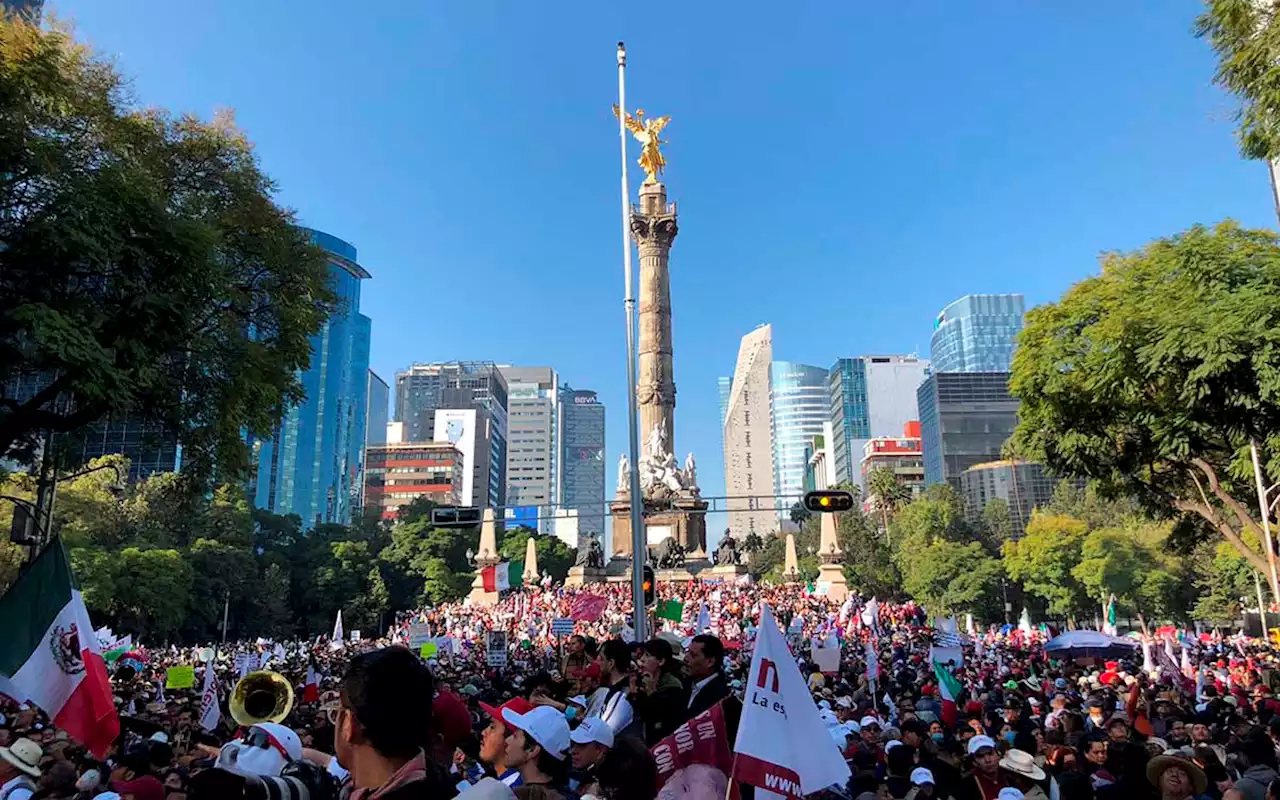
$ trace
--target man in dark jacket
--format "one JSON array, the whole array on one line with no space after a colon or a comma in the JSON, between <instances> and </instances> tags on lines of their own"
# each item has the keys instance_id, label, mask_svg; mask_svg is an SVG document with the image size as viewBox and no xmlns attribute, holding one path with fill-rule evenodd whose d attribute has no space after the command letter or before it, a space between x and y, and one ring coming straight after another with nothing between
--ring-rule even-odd
<instances>
[{"instance_id":1,"label":"man in dark jacket","mask_svg":"<svg viewBox=\"0 0 1280 800\"><path fill-rule=\"evenodd\" d=\"M351 800L363 800L375 794L379 800L408 800L412 798L453 798L457 793L454 783L445 772L426 755L422 746L430 741L434 693L434 680L428 668L410 651L401 647L390 647L358 655L352 659L342 683L335 727L335 747L338 760L350 774L342 795Z\"/></svg>"}]
</instances>

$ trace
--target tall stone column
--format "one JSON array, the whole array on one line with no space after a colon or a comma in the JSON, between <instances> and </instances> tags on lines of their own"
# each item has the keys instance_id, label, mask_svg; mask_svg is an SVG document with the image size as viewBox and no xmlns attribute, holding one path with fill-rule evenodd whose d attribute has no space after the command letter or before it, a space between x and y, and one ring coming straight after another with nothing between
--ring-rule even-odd
<instances>
[{"instance_id":1,"label":"tall stone column","mask_svg":"<svg viewBox=\"0 0 1280 800\"><path fill-rule=\"evenodd\" d=\"M639 432L642 443L650 436L655 427L661 425L665 431L668 452L675 452L674 412L676 395L673 372L672 312L669 273L669 252L677 233L676 206L666 202L666 189L662 183L646 183L641 186L638 207L632 211L631 232L637 246L640 260L639 289L637 398L639 409Z\"/></svg>"}]
</instances>

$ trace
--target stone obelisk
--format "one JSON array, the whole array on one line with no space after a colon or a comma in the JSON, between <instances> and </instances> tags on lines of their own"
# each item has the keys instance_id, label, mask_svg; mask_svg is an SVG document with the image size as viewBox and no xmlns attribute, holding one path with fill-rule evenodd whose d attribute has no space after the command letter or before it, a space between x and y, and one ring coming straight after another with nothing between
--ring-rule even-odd
<instances>
[{"instance_id":1,"label":"stone obelisk","mask_svg":"<svg viewBox=\"0 0 1280 800\"><path fill-rule=\"evenodd\" d=\"M496 524L494 509L486 507L483 512L478 554L475 559L476 572L468 598L470 604L488 606L494 605L500 600L500 592L486 592L482 574L485 568L497 565L502 561L497 547Z\"/></svg>"}]
</instances>

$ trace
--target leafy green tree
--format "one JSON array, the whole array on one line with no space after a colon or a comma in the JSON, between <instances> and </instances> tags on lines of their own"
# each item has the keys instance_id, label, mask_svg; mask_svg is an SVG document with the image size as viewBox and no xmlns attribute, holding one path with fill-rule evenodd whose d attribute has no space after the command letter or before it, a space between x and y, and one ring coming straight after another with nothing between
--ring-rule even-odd
<instances>
[{"instance_id":1,"label":"leafy green tree","mask_svg":"<svg viewBox=\"0 0 1280 800\"><path fill-rule=\"evenodd\" d=\"M248 596L248 613L245 626L241 631L241 639L257 635L272 638L287 636L296 633L290 603L290 581L288 571L278 563L270 563L263 569L257 590Z\"/></svg>"},{"instance_id":2,"label":"leafy green tree","mask_svg":"<svg viewBox=\"0 0 1280 800\"><path fill-rule=\"evenodd\" d=\"M121 551L114 566L115 576L115 617L126 628L152 639L168 640L177 635L186 617L188 602L193 582L193 571L178 551L170 549L144 549L129 547Z\"/></svg>"},{"instance_id":3,"label":"leafy green tree","mask_svg":"<svg viewBox=\"0 0 1280 800\"><path fill-rule=\"evenodd\" d=\"M541 575L550 575L554 581L563 581L576 559L576 550L571 549L555 536L542 535L525 526L515 526L505 532L499 548L501 556L504 560L515 561L523 560L526 554L527 542L532 537L536 543L538 564Z\"/></svg>"},{"instance_id":4,"label":"leafy green tree","mask_svg":"<svg viewBox=\"0 0 1280 800\"><path fill-rule=\"evenodd\" d=\"M1242 556L1229 544L1222 542L1202 548L1205 552L1195 559L1198 566L1194 571L1194 581L1195 595L1192 612L1196 619L1217 622L1239 619L1245 608L1256 608L1255 591L1255 578L1258 574Z\"/></svg>"},{"instance_id":5,"label":"leafy green tree","mask_svg":"<svg viewBox=\"0 0 1280 800\"><path fill-rule=\"evenodd\" d=\"M1266 474L1280 477L1280 241L1272 231L1246 230L1229 221L1211 229L1199 226L1133 252L1106 255L1101 274L1076 284L1057 302L1030 311L1015 354L1010 387L1022 404L1012 446L1023 456L1041 461L1058 474L1092 477L1105 495L1132 497L1157 518L1177 514L1215 531L1256 569L1268 575L1266 558L1244 538L1251 532L1260 542L1249 443L1259 445Z\"/></svg>"},{"instance_id":6,"label":"leafy green tree","mask_svg":"<svg viewBox=\"0 0 1280 800\"><path fill-rule=\"evenodd\" d=\"M1280 157L1280 92L1276 91L1275 65L1280 62L1280 22L1269 4L1255 0L1207 0L1205 13L1197 20L1196 34L1207 39L1220 59L1214 81L1238 97L1242 105L1237 113L1239 139L1242 153L1246 158L1268 160Z\"/></svg>"},{"instance_id":7,"label":"leafy green tree","mask_svg":"<svg viewBox=\"0 0 1280 800\"><path fill-rule=\"evenodd\" d=\"M1090 595L1086 587L1072 574L1081 561L1081 550L1088 533L1088 526L1083 522L1068 516L1047 514L1036 512L1029 523L1025 535L1019 539L1006 541L1003 546L1004 567L1009 577L1022 584L1024 591L1044 601L1048 614L1072 619L1090 610Z\"/></svg>"},{"instance_id":8,"label":"leafy green tree","mask_svg":"<svg viewBox=\"0 0 1280 800\"><path fill-rule=\"evenodd\" d=\"M240 630L246 621L248 600L257 590L259 567L252 553L246 548L208 539L197 539L184 556L193 573L188 611L182 627L185 639L196 641L209 641L220 636L224 603L234 600L235 616L227 624Z\"/></svg>"},{"instance_id":9,"label":"leafy green tree","mask_svg":"<svg viewBox=\"0 0 1280 800\"><path fill-rule=\"evenodd\" d=\"M922 603L933 614L953 614L968 611L979 611L980 607L990 605L994 590L1002 574L1000 562L990 556L978 541L965 544L938 538L918 552L903 570L903 586L909 595Z\"/></svg>"},{"instance_id":10,"label":"leafy green tree","mask_svg":"<svg viewBox=\"0 0 1280 800\"><path fill-rule=\"evenodd\" d=\"M901 577L893 561L889 546L870 519L856 507L853 511L838 514L837 529L840 546L844 553L844 574L851 587L855 588L864 595L868 594L883 599L898 598L901 594Z\"/></svg>"},{"instance_id":11,"label":"leafy green tree","mask_svg":"<svg viewBox=\"0 0 1280 800\"><path fill-rule=\"evenodd\" d=\"M982 522L988 539L998 547L1011 540L1014 536L1014 526L1008 503L1005 499L996 497L987 501L982 513Z\"/></svg>"},{"instance_id":12,"label":"leafy green tree","mask_svg":"<svg viewBox=\"0 0 1280 800\"><path fill-rule=\"evenodd\" d=\"M72 434L97 421L123 415L157 427L183 443L184 473L196 477L234 476L248 465L244 433L268 436L285 406L304 397L298 376L310 359L311 341L335 305L325 255L273 200L274 185L260 170L251 146L226 113L210 122L132 107L125 82L109 59L96 56L63 29L25 24L11 17L0 21L0 168L0 298L0 455L28 462L40 431ZM33 396L10 395L17 377L40 382Z\"/></svg>"}]
</instances>

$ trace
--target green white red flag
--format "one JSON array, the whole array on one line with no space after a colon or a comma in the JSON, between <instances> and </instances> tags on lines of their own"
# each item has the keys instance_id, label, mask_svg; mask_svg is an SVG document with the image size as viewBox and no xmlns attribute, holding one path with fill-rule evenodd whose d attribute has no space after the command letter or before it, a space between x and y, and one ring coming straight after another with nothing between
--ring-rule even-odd
<instances>
[{"instance_id":1,"label":"green white red flag","mask_svg":"<svg viewBox=\"0 0 1280 800\"><path fill-rule=\"evenodd\" d=\"M939 689L939 698L942 704L941 716L945 724L950 728L954 728L958 716L957 699L962 691L962 687L958 679L951 673L949 669L938 662L933 660L932 664Z\"/></svg>"},{"instance_id":2,"label":"green white red flag","mask_svg":"<svg viewBox=\"0 0 1280 800\"><path fill-rule=\"evenodd\" d=\"M524 564L521 560L512 562L502 562L496 565L485 567L482 571L482 576L484 591L488 592L503 591L522 586Z\"/></svg>"},{"instance_id":3,"label":"green white red flag","mask_svg":"<svg viewBox=\"0 0 1280 800\"><path fill-rule=\"evenodd\" d=\"M101 759L119 734L119 720L114 705L106 667L80 591L74 581L67 556L60 540L54 539L0 599L0 620L4 620L4 635L0 637L0 691L20 701L28 701L45 711L55 724Z\"/></svg>"}]
</instances>

